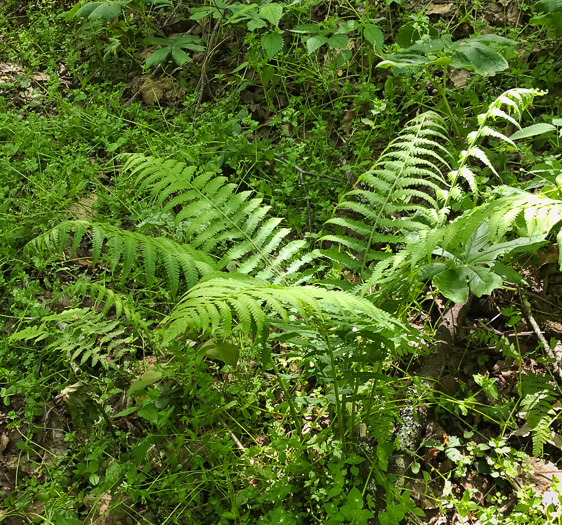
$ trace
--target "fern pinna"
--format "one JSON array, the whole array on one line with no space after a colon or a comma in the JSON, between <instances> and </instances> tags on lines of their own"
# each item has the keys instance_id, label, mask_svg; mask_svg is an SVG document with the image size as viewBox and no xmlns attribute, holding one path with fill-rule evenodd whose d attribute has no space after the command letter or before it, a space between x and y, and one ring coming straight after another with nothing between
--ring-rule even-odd
<instances>
[{"instance_id":1,"label":"fern pinna","mask_svg":"<svg viewBox=\"0 0 562 525\"><path fill-rule=\"evenodd\" d=\"M426 112L413 119L397 139L390 143L372 169L360 177L354 190L346 194L334 212L334 217L326 222L339 228L341 233L325 235L320 240L336 244L332 248L321 250L324 255L343 264L360 275L373 261L385 259L391 255L386 247L406 242L404 233L437 224L441 215L438 200L443 198L443 189L448 186L443 172L450 171L449 154L445 145L447 141L447 131L442 118L434 112Z\"/></svg>"}]
</instances>

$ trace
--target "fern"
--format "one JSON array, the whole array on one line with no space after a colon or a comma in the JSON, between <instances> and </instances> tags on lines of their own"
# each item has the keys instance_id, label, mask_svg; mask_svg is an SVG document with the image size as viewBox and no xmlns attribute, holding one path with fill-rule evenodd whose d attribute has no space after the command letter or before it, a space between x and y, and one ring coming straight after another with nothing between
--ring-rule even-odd
<instances>
[{"instance_id":1,"label":"fern","mask_svg":"<svg viewBox=\"0 0 562 525\"><path fill-rule=\"evenodd\" d=\"M288 323L290 318L296 316L308 324L315 324L314 318L337 317L372 323L381 332L385 331L395 336L400 333L407 334L411 331L367 300L341 291L333 291L314 286L299 286L285 287L274 285L246 276L233 274L217 277L212 276L191 289L163 323L166 327L164 338L164 344L181 335L211 333L219 332L223 336L229 336L234 330L234 325L246 336L252 332L255 336L260 335L272 318L277 317Z\"/></svg>"},{"instance_id":2,"label":"fern","mask_svg":"<svg viewBox=\"0 0 562 525\"><path fill-rule=\"evenodd\" d=\"M528 371L525 375L521 376L521 392L522 398L521 405L522 411L525 415L526 419L526 426L532 433L533 451L533 455L538 457L542 455L544 445L552 438L552 433L549 426L556 417L556 413L552 405L556 401L554 387L548 382L549 378L545 374L538 375Z\"/></svg>"},{"instance_id":3,"label":"fern","mask_svg":"<svg viewBox=\"0 0 562 525\"><path fill-rule=\"evenodd\" d=\"M478 187L477 180L468 164L470 159L476 159L490 169L494 175L499 176L484 152L476 143L484 137L492 137L510 145L515 145L511 139L491 125L492 121L498 120L520 127L515 117L520 117L522 112L532 101L534 97L543 93L537 90L515 89L502 94L490 106L487 112L478 116L479 128L467 136L468 148L460 153L457 168L449 173L450 187L439 192L444 204L435 215L435 209L428 210L436 217L433 222L426 220L425 224L405 236L405 246L400 250L375 266L363 288L363 292L385 281L392 283L397 269L408 270L412 275L420 268L420 262L428 263L434 256L448 252L454 253L474 236L483 223L487 223L487 239L490 244L498 243L510 232L516 229L518 234L529 239L528 244L542 240L562 218L562 201L543 195L537 195L503 185L488 192L487 201L478 205L482 189ZM461 186L463 182L468 184L473 202L473 207L450 221L450 208L453 201L458 201L466 195ZM429 212L420 205L417 214L427 217Z\"/></svg>"},{"instance_id":4,"label":"fern","mask_svg":"<svg viewBox=\"0 0 562 525\"><path fill-rule=\"evenodd\" d=\"M54 228L31 241L27 246L28 252L40 253L47 251L62 253L72 237L71 254L75 252L89 229L92 233L92 258L95 265L100 258L104 244L107 246L111 271L116 272L121 261L121 276L124 280L130 273L138 257L139 250L142 255L147 283L150 287L154 280L157 262L161 261L165 269L171 291L175 295L179 287L180 275L182 272L189 287L195 285L201 276L214 270L216 264L210 256L188 245L183 245L163 237L152 237L136 232L124 230L104 223L93 223L78 220L62 222Z\"/></svg>"},{"instance_id":5,"label":"fern","mask_svg":"<svg viewBox=\"0 0 562 525\"><path fill-rule=\"evenodd\" d=\"M61 354L78 365L83 365L89 362L93 366L99 364L105 369L110 368L110 361L117 359L126 351L131 348L133 338L126 331L119 320L107 320L104 313L99 314L88 308L68 309L60 314L47 315L41 319L41 324L29 327L10 336L10 342L25 341L32 341L36 343L45 341L45 352L57 355Z\"/></svg>"},{"instance_id":6,"label":"fern","mask_svg":"<svg viewBox=\"0 0 562 525\"><path fill-rule=\"evenodd\" d=\"M218 258L216 265L217 270L236 268L237 272L255 276L260 279L271 280L275 284L286 284L289 277L296 275L306 260L298 260L306 241L298 240L285 243L291 230L280 227L281 219L268 217L270 206L263 206L261 198L251 198L252 191L236 192L236 184L227 183L227 178L211 172L199 173L196 168L180 162L136 155L127 155L124 169L136 175L136 184L140 190L150 190L150 198L166 212L174 213L176 228L184 232L186 244Z\"/></svg>"},{"instance_id":7,"label":"fern","mask_svg":"<svg viewBox=\"0 0 562 525\"><path fill-rule=\"evenodd\" d=\"M81 279L65 290L66 295L72 297L79 296L84 297L89 296L95 309L101 309L101 315L106 316L113 306L115 309L115 318L119 319L123 315L130 324L142 332L149 333L148 324L134 306L131 298L120 294L98 282L92 282Z\"/></svg>"},{"instance_id":8,"label":"fern","mask_svg":"<svg viewBox=\"0 0 562 525\"><path fill-rule=\"evenodd\" d=\"M448 150L440 142L447 143L447 132L442 118L433 112L427 112L413 119L398 138L391 143L371 170L361 176L356 186L361 186L366 189L356 189L346 194L334 212L336 216L327 222L354 234L324 235L322 241L335 243L340 247L321 251L325 256L338 261L360 274L374 261L384 259L391 255L385 247L406 242L405 232L428 228L440 220L441 207L438 202L444 198L443 189L448 186L443 171L450 170ZM351 211L353 217L346 216Z\"/></svg>"}]
</instances>

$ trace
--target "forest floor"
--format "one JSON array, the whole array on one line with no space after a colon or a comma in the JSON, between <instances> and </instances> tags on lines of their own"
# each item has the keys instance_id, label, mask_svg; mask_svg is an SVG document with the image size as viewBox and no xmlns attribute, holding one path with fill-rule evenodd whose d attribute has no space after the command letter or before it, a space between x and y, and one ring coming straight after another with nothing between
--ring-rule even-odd
<instances>
[{"instance_id":1,"label":"forest floor","mask_svg":"<svg viewBox=\"0 0 562 525\"><path fill-rule=\"evenodd\" d=\"M494 135L486 137L475 173L477 192L465 183L465 198L451 204L451 222L493 199L494 186L532 192L562 203L562 76L560 0L488 2L249 2L217 1L195 5L165 0L90 2L0 0L0 396L0 522L10 525L149 524L524 524L562 523L562 281L559 222L550 218L543 237L504 254L502 267L477 263L500 273L500 284L480 293L472 286L468 298L433 275L421 280L411 273L387 291L378 283L360 295L402 325L405 334L390 334L337 315L333 304L306 325L307 308L278 302L260 331L260 312L235 304L226 324L222 307L196 313L209 327L175 339L166 335L190 294L218 275L236 274L241 287L264 268L245 263L261 252L275 266L284 246L299 246L301 259L289 290L309 283L348 298L368 283L378 258L355 249L369 234L360 226L338 245L349 229L350 201L369 187L365 176L412 119L429 108L445 118L449 126L447 149L459 156L495 97L512 88L549 91L520 113L522 126L539 125L513 147ZM189 168L172 184L139 182L137 172L124 166L131 152L182 163L210 182L192 203L181 201ZM232 219L232 231L218 229L201 241L194 226L212 208ZM255 224L237 223L230 195L243 194L235 205L248 201ZM381 254L394 254L410 240L371 243ZM504 241L532 235L520 215ZM409 351L381 351L402 338L409 338ZM282 288L270 274L259 290ZM395 231L385 223L369 235L389 235ZM421 184L408 202L422 206ZM357 219L369 202L357 196ZM404 432L416 435L411 450L405 445ZM271 306L261 295L258 311Z\"/></svg>"}]
</instances>

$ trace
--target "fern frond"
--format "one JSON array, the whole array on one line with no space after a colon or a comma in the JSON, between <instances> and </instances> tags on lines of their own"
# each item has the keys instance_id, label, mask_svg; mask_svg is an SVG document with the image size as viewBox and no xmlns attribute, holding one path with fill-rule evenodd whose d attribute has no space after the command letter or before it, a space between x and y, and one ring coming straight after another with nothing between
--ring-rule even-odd
<instances>
[{"instance_id":1,"label":"fern frond","mask_svg":"<svg viewBox=\"0 0 562 525\"><path fill-rule=\"evenodd\" d=\"M396 332L406 329L392 317L374 306L368 300L345 292L330 290L315 286L295 286L287 287L277 286L239 274L229 274L222 277L214 277L201 282L190 290L163 323L166 327L164 338L164 344L181 335L204 333L222 330L221 336L230 336L234 319L238 328L246 337L250 332L261 333L266 323L267 316L279 317L286 321L295 315L304 320L333 314L348 319L355 319L372 322L382 331Z\"/></svg>"},{"instance_id":2,"label":"fern frond","mask_svg":"<svg viewBox=\"0 0 562 525\"><path fill-rule=\"evenodd\" d=\"M140 246L144 265L146 279L149 285L153 282L158 260L162 259L166 272L171 292L175 294L178 290L181 270L189 287L196 284L200 277L216 269L216 263L207 254L188 245L180 244L163 237L151 237L137 232L124 230L108 224L92 223L85 221L66 221L31 241L26 247L28 251L37 252L52 251L60 254L64 252L64 247L69 241L71 232L74 231L73 247L77 247L88 230L92 230L92 251L94 265L99 260L105 242L109 253L110 269L115 272L119 264L122 260L121 276L124 280L129 274L139 256L138 250Z\"/></svg>"},{"instance_id":3,"label":"fern frond","mask_svg":"<svg viewBox=\"0 0 562 525\"><path fill-rule=\"evenodd\" d=\"M149 190L151 199L166 211L174 214L176 225L182 224L186 237L185 243L219 259L217 270L236 267L238 272L250 275L266 275L276 283L286 283L287 276L283 267L298 257L303 246L302 241L294 241L283 248L290 233L288 229L280 227L281 219L268 217L270 207L262 204L262 199L255 197L248 191L236 193L236 185L227 182L227 178L211 172L200 173L192 166L187 166L183 163L138 155L128 155L124 168L136 176L136 183L140 190ZM279 249L283 250L283 256L277 253Z\"/></svg>"},{"instance_id":4,"label":"fern frond","mask_svg":"<svg viewBox=\"0 0 562 525\"><path fill-rule=\"evenodd\" d=\"M115 307L115 318L119 319L123 314L128 322L133 326L141 331L148 332L148 324L143 318L141 314L135 308L131 299L120 294L98 282L92 282L80 279L65 290L65 294L74 297L90 297L94 308L99 309L103 306L101 313L102 316L107 315L111 308Z\"/></svg>"},{"instance_id":5,"label":"fern frond","mask_svg":"<svg viewBox=\"0 0 562 525\"><path fill-rule=\"evenodd\" d=\"M447 132L442 118L433 112L427 112L413 119L398 138L390 144L372 169L363 175L357 182L367 189L357 189L345 195L335 211L337 216L326 222L344 229L345 233L325 236L320 240L338 244L340 249L356 259L346 258L351 264L350 269L359 273L369 266L372 261L381 259L380 250L384 252L389 244L404 243L405 239L400 233L402 229L414 229L421 225L410 220L416 212L439 208L437 198L442 188L447 185L443 172L450 171L448 149L439 142L447 140ZM334 248L321 253L333 259ZM427 212L425 216L432 221L435 214ZM355 216L348 217L350 210Z\"/></svg>"},{"instance_id":6,"label":"fern frond","mask_svg":"<svg viewBox=\"0 0 562 525\"><path fill-rule=\"evenodd\" d=\"M125 329L118 320L110 320L104 319L105 315L88 308L78 308L67 310L61 313L41 317L41 324L18 332L10 336L10 341L27 341L35 344L41 341L45 341L45 352L63 356L79 365L84 365L89 361L92 366L99 364L106 370L110 367L112 360L132 346L133 337L126 334Z\"/></svg>"}]
</instances>

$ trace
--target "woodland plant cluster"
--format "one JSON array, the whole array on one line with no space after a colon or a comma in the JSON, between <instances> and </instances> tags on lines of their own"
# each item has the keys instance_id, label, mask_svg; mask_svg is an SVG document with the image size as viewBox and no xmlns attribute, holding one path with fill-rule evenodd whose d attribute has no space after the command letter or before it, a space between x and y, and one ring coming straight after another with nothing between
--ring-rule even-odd
<instances>
[{"instance_id":1,"label":"woodland plant cluster","mask_svg":"<svg viewBox=\"0 0 562 525\"><path fill-rule=\"evenodd\" d=\"M562 523L562 476L557 477L561 440L560 304L555 293L562 261L562 120L561 1L431 3L400 0L353 2L219 0L198 4L178 0L40 1L0 0L0 211L0 327L0 466L2 470L0 520L7 523L287 524ZM534 296L549 304L547 316L536 321ZM426 363L440 354L439 373ZM540 470L549 482L536 482Z\"/></svg>"}]
</instances>

